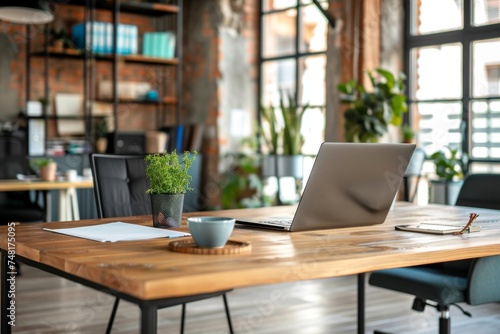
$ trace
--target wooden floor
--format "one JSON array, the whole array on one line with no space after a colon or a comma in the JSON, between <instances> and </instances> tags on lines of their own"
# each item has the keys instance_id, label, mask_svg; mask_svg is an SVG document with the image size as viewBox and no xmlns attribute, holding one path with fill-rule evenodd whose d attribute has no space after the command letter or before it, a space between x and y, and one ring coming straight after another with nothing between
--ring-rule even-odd
<instances>
[{"instance_id":1,"label":"wooden floor","mask_svg":"<svg viewBox=\"0 0 500 334\"><path fill-rule=\"evenodd\" d=\"M238 289L227 294L236 333L356 333L356 276ZM17 280L16 304L17 308L15 333L37 334L74 333L104 333L114 298L105 294L23 265L22 274ZM428 307L423 314L411 310L412 297L367 286L366 329L369 334L375 329L396 333L437 333L437 311ZM225 319L222 298L218 298L187 304L186 333L228 333L227 324ZM500 332L500 304L491 304L486 306L464 307L474 315L472 319L466 317L456 309L452 309L452 334L468 333L495 334ZM135 305L121 302L112 333L139 333L139 310ZM159 310L159 333L178 333L181 306Z\"/></svg>"}]
</instances>

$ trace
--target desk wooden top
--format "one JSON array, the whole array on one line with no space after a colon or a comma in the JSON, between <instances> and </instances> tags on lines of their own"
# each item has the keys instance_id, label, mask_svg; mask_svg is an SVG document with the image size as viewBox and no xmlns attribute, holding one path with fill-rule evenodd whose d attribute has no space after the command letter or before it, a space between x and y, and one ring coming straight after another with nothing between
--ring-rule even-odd
<instances>
[{"instance_id":1,"label":"desk wooden top","mask_svg":"<svg viewBox=\"0 0 500 334\"><path fill-rule=\"evenodd\" d=\"M19 180L18 180L0 180L0 191L18 191L41 190L56 190L74 188L93 188L93 179L85 179L74 181L68 181L64 180L58 181Z\"/></svg>"},{"instance_id":2,"label":"desk wooden top","mask_svg":"<svg viewBox=\"0 0 500 334\"><path fill-rule=\"evenodd\" d=\"M113 221L122 221L152 226L151 217L145 216L118 219L86 220L75 222L22 224L15 227L15 245L17 254L32 260L145 300L211 292L241 287L349 275L387 268L400 267L452 260L480 257L500 254L500 211L435 205L418 207L399 203L390 213L385 223L373 226L299 232L279 232L235 227L231 240L251 241L252 247L251 252L234 255L201 255L170 252L167 248L168 243L176 239L158 239L142 241L103 243L42 231L43 227L62 228L90 225ZM444 221L459 221L466 224L470 211L481 214L475 223L481 226L481 232L461 235L436 235L410 232L396 231L393 225L440 219ZM293 208L289 207L217 211L185 214L184 219L188 216L217 215L239 217L289 214ZM0 229L0 248L7 249L7 227L3 225ZM184 223L180 230L188 230Z\"/></svg>"}]
</instances>

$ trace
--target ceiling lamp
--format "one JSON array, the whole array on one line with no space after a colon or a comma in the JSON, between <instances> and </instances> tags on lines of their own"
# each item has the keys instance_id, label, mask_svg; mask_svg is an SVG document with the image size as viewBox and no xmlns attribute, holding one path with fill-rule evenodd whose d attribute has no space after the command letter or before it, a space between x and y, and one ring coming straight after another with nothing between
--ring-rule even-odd
<instances>
[{"instance_id":1,"label":"ceiling lamp","mask_svg":"<svg viewBox=\"0 0 500 334\"><path fill-rule=\"evenodd\" d=\"M54 18L53 14L52 14L47 1L41 0L20 0L12 1L8 0L6 1L1 1L0 8L0 19L8 22L24 24L43 24L51 22Z\"/></svg>"}]
</instances>

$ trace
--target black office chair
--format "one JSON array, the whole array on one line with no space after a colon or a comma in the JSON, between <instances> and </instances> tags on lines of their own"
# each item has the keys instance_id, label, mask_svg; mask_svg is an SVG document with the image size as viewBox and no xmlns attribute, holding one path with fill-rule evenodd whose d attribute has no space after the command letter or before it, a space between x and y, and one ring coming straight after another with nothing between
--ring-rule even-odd
<instances>
[{"instance_id":1,"label":"black office chair","mask_svg":"<svg viewBox=\"0 0 500 334\"><path fill-rule=\"evenodd\" d=\"M146 176L145 171L146 164L144 160L145 155L124 155L102 154L90 154L90 161L93 174L94 186L94 190L98 215L101 218L151 214L150 194L146 194L146 190L149 186L149 181ZM231 334L233 331L232 324L226 294L227 291L223 291L207 296L189 296L176 299L167 306L172 306L182 304L181 323L180 333L184 333L185 313L185 304L189 302L210 298L214 296L222 295L229 329ZM106 333L110 333L114 321L120 298L116 297L115 301L108 325Z\"/></svg>"},{"instance_id":2,"label":"black office chair","mask_svg":"<svg viewBox=\"0 0 500 334\"><path fill-rule=\"evenodd\" d=\"M36 192L36 195L33 199L29 191L20 191L16 192L0 192L0 225L5 225L9 222L40 222L45 220L45 210L38 202L40 192ZM31 174L27 158L25 154L26 150L23 134L6 133L2 132L0 135L0 179L16 179L18 174Z\"/></svg>"},{"instance_id":3,"label":"black office chair","mask_svg":"<svg viewBox=\"0 0 500 334\"><path fill-rule=\"evenodd\" d=\"M466 315L471 316L457 304L465 302L470 305L477 305L500 301L500 256L494 256L470 260L454 261L430 265L383 270L374 272L370 275L369 281L371 285L410 294L416 297L413 304L413 309L417 311L423 311L425 307L429 305L435 307L441 314L439 321L439 334L451 333L451 321L449 315L449 308L453 305L458 307ZM494 209L500 209L500 174L472 174L466 178L459 194L456 204L462 206L469 206Z\"/></svg>"},{"instance_id":4,"label":"black office chair","mask_svg":"<svg viewBox=\"0 0 500 334\"><path fill-rule=\"evenodd\" d=\"M410 160L407 168L403 177L404 191L404 201L413 202L418 190L418 186L422 173L422 168L426 158L424 150L420 148L416 148ZM415 182L414 186L412 183L413 179Z\"/></svg>"}]
</instances>

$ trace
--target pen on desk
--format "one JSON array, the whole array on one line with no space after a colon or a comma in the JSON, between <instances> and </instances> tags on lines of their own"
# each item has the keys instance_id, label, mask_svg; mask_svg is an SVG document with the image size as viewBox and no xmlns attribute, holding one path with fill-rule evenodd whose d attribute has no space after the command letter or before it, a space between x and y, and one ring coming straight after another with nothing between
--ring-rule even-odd
<instances>
[{"instance_id":1,"label":"pen on desk","mask_svg":"<svg viewBox=\"0 0 500 334\"><path fill-rule=\"evenodd\" d=\"M474 213L470 213L469 217L469 221L468 222L461 231L454 233L455 235L459 235L464 233L464 231L468 231L469 234L470 232L470 227L475 220L479 215L479 214Z\"/></svg>"}]
</instances>

